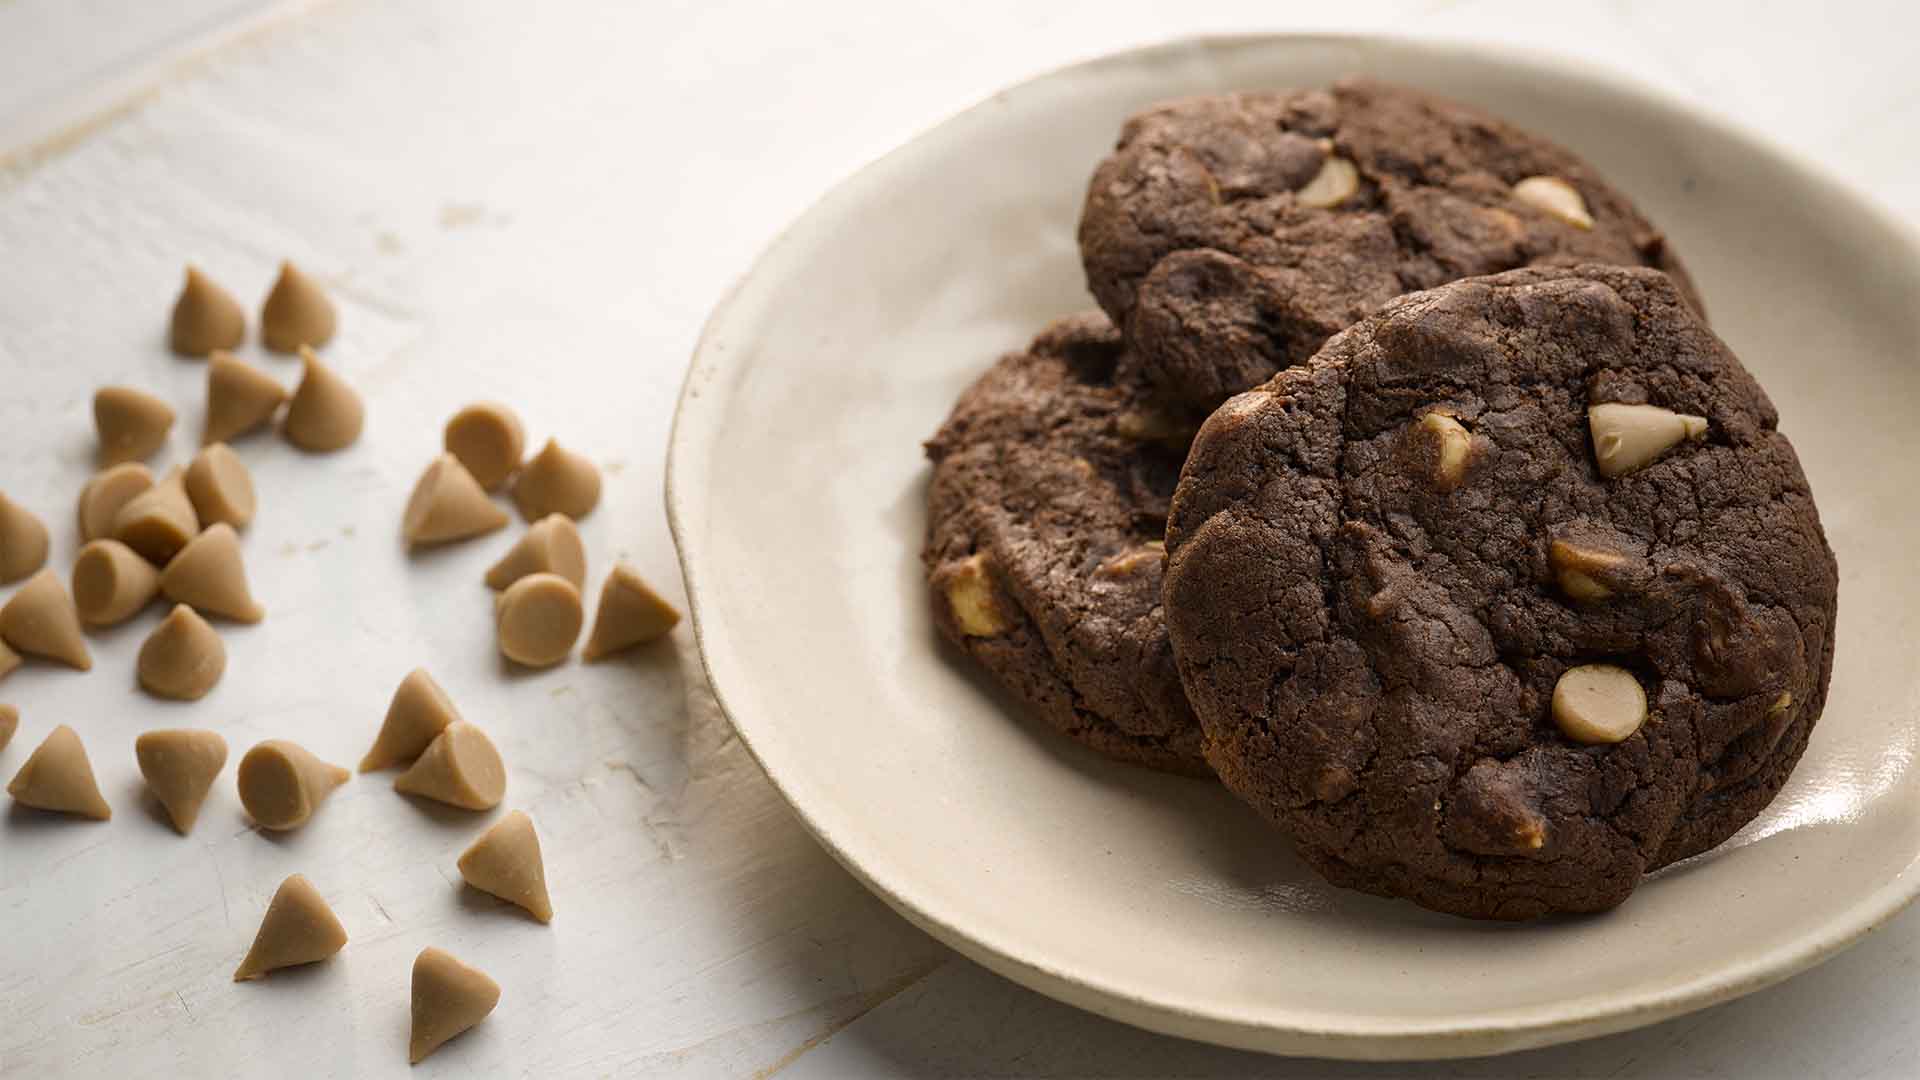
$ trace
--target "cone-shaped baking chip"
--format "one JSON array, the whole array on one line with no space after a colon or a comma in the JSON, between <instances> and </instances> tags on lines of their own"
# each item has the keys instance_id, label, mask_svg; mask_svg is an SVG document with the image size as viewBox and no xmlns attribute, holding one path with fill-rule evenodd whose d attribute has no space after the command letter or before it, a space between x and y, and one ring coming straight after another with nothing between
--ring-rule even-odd
<instances>
[{"instance_id":1,"label":"cone-shaped baking chip","mask_svg":"<svg viewBox=\"0 0 1920 1080\"><path fill-rule=\"evenodd\" d=\"M234 974L235 982L258 978L274 970L323 960L337 953L348 941L344 928L314 886L303 874L293 874L283 881L270 902L252 946Z\"/></svg>"},{"instance_id":2,"label":"cone-shaped baking chip","mask_svg":"<svg viewBox=\"0 0 1920 1080\"><path fill-rule=\"evenodd\" d=\"M263 304L261 319L262 338L265 345L274 351L290 353L303 346L319 346L332 338L336 327L336 315L333 303L316 282L289 262L283 262L280 273Z\"/></svg>"},{"instance_id":3,"label":"cone-shaped baking chip","mask_svg":"<svg viewBox=\"0 0 1920 1080\"><path fill-rule=\"evenodd\" d=\"M32 754L7 786L7 791L17 802L39 809L66 813L98 820L110 820L111 809L101 795L83 745L71 727L63 724L55 728Z\"/></svg>"},{"instance_id":4,"label":"cone-shaped baking chip","mask_svg":"<svg viewBox=\"0 0 1920 1080\"><path fill-rule=\"evenodd\" d=\"M17 581L39 570L45 563L49 545L48 531L39 518L0 493L0 585Z\"/></svg>"},{"instance_id":5,"label":"cone-shaped baking chip","mask_svg":"<svg viewBox=\"0 0 1920 1080\"><path fill-rule=\"evenodd\" d=\"M503 404L484 402L465 407L449 421L444 432L444 449L457 457L485 490L492 491L501 487L520 466L525 446L524 431L516 415Z\"/></svg>"},{"instance_id":6,"label":"cone-shaped baking chip","mask_svg":"<svg viewBox=\"0 0 1920 1080\"><path fill-rule=\"evenodd\" d=\"M550 514L532 525L527 532L486 574L485 583L495 590L505 589L521 578L536 573L551 573L567 579L578 588L584 588L586 562L584 543L573 520L561 514Z\"/></svg>"},{"instance_id":7,"label":"cone-shaped baking chip","mask_svg":"<svg viewBox=\"0 0 1920 1080\"><path fill-rule=\"evenodd\" d=\"M419 757L446 727L460 719L458 711L446 693L424 669L416 668L405 677L395 691L381 728L372 746L359 764L359 771L364 772L410 762Z\"/></svg>"},{"instance_id":8,"label":"cone-shaped baking chip","mask_svg":"<svg viewBox=\"0 0 1920 1080\"><path fill-rule=\"evenodd\" d=\"M295 445L311 452L329 452L344 448L358 439L364 425L364 405L358 393L330 368L321 362L309 347L301 346L300 353L304 367L303 377L291 400L283 424L283 434Z\"/></svg>"},{"instance_id":9,"label":"cone-shaped baking chip","mask_svg":"<svg viewBox=\"0 0 1920 1080\"><path fill-rule=\"evenodd\" d=\"M680 612L648 586L630 564L618 562L603 585L593 628L583 652L583 658L590 661L621 650L654 641L668 634L681 618Z\"/></svg>"},{"instance_id":10,"label":"cone-shaped baking chip","mask_svg":"<svg viewBox=\"0 0 1920 1080\"><path fill-rule=\"evenodd\" d=\"M225 442L269 422L289 396L287 390L270 375L224 351L212 353L208 369L207 402L202 444Z\"/></svg>"},{"instance_id":11,"label":"cone-shaped baking chip","mask_svg":"<svg viewBox=\"0 0 1920 1080\"><path fill-rule=\"evenodd\" d=\"M83 542L110 536L118 513L128 501L151 488L156 481L146 465L138 462L127 462L107 468L98 473L84 485L78 503L78 520Z\"/></svg>"},{"instance_id":12,"label":"cone-shaped baking chip","mask_svg":"<svg viewBox=\"0 0 1920 1080\"><path fill-rule=\"evenodd\" d=\"M17 652L59 661L82 671L91 670L92 661L81 632L78 612L66 587L50 567L36 574L17 590L0 609L0 636Z\"/></svg>"},{"instance_id":13,"label":"cone-shaped baking chip","mask_svg":"<svg viewBox=\"0 0 1920 1080\"><path fill-rule=\"evenodd\" d=\"M256 822L267 829L288 830L304 824L328 795L350 777L349 771L324 761L293 742L285 740L269 740L252 747L241 761L237 773L238 790L243 805Z\"/></svg>"},{"instance_id":14,"label":"cone-shaped baking chip","mask_svg":"<svg viewBox=\"0 0 1920 1080\"><path fill-rule=\"evenodd\" d=\"M17 730L19 717L18 709L11 705L0 704L0 750L4 750ZM7 670L0 666L0 676ZM4 665L4 658L0 655L0 665ZM4 651L4 645L0 645L0 651Z\"/></svg>"},{"instance_id":15,"label":"cone-shaped baking chip","mask_svg":"<svg viewBox=\"0 0 1920 1080\"><path fill-rule=\"evenodd\" d=\"M475 1026L495 1008L501 995L500 986L485 974L461 962L443 950L428 947L417 956L412 973L412 1023L409 1056L411 1064L419 1062L449 1040Z\"/></svg>"},{"instance_id":16,"label":"cone-shaped baking chip","mask_svg":"<svg viewBox=\"0 0 1920 1080\"><path fill-rule=\"evenodd\" d=\"M508 515L493 502L461 462L451 454L443 453L430 464L415 486L403 514L403 536L412 545L442 543L469 538L497 530L508 523Z\"/></svg>"},{"instance_id":17,"label":"cone-shaped baking chip","mask_svg":"<svg viewBox=\"0 0 1920 1080\"><path fill-rule=\"evenodd\" d=\"M514 483L513 498L527 521L533 522L551 513L560 513L577 520L587 515L598 503L601 492L601 480L598 468L584 456L563 448L551 438L540 452L525 464Z\"/></svg>"},{"instance_id":18,"label":"cone-shaped baking chip","mask_svg":"<svg viewBox=\"0 0 1920 1080\"><path fill-rule=\"evenodd\" d=\"M508 814L479 837L460 857L457 865L465 881L475 888L522 907L543 923L551 923L553 913L548 891L539 841L530 818L524 812L516 810Z\"/></svg>"},{"instance_id":19,"label":"cone-shaped baking chip","mask_svg":"<svg viewBox=\"0 0 1920 1080\"><path fill-rule=\"evenodd\" d=\"M264 610L252 597L245 573L238 537L230 524L217 523L196 537L169 562L160 577L161 590L172 600L189 605L197 611L247 623L256 623L264 617Z\"/></svg>"},{"instance_id":20,"label":"cone-shaped baking chip","mask_svg":"<svg viewBox=\"0 0 1920 1080\"><path fill-rule=\"evenodd\" d=\"M145 459L163 444L175 418L174 410L164 401L143 391L125 387L107 387L95 392L93 410L99 441L99 464L104 467L128 461Z\"/></svg>"},{"instance_id":21,"label":"cone-shaped baking chip","mask_svg":"<svg viewBox=\"0 0 1920 1080\"><path fill-rule=\"evenodd\" d=\"M396 778L394 786L397 791L427 798L467 810L486 810L498 805L504 794L507 779L504 764L496 747L477 726L457 720L440 733L407 771Z\"/></svg>"},{"instance_id":22,"label":"cone-shaped baking chip","mask_svg":"<svg viewBox=\"0 0 1920 1080\"><path fill-rule=\"evenodd\" d=\"M135 749L137 764L151 791L167 812L177 831L183 835L191 831L204 800L228 756L228 746L217 732L192 729L162 729L146 732L136 738Z\"/></svg>"},{"instance_id":23,"label":"cone-shaped baking chip","mask_svg":"<svg viewBox=\"0 0 1920 1080\"><path fill-rule=\"evenodd\" d=\"M135 665L139 684L156 697L192 702L206 695L218 682L224 673L227 658L223 642L206 620L185 604L177 604L142 645Z\"/></svg>"},{"instance_id":24,"label":"cone-shaped baking chip","mask_svg":"<svg viewBox=\"0 0 1920 1080\"><path fill-rule=\"evenodd\" d=\"M200 532L200 521L185 488L184 470L174 467L154 486L129 499L115 515L111 535L157 565L164 565Z\"/></svg>"},{"instance_id":25,"label":"cone-shaped baking chip","mask_svg":"<svg viewBox=\"0 0 1920 1080\"><path fill-rule=\"evenodd\" d=\"M214 350L235 348L241 344L245 335L246 316L242 307L232 295L193 266L186 267L185 282L172 311L168 343L175 352L189 356L205 356Z\"/></svg>"},{"instance_id":26,"label":"cone-shaped baking chip","mask_svg":"<svg viewBox=\"0 0 1920 1080\"><path fill-rule=\"evenodd\" d=\"M195 457L185 472L184 486L202 524L224 523L243 530L251 521L256 511L256 496L250 472L230 447L223 443L214 443L204 447Z\"/></svg>"},{"instance_id":27,"label":"cone-shaped baking chip","mask_svg":"<svg viewBox=\"0 0 1920 1080\"><path fill-rule=\"evenodd\" d=\"M76 608L82 620L90 626L113 626L125 621L146 606L159 592L161 573L135 551L116 540L104 539L90 542L81 549L72 572L72 593Z\"/></svg>"}]
</instances>

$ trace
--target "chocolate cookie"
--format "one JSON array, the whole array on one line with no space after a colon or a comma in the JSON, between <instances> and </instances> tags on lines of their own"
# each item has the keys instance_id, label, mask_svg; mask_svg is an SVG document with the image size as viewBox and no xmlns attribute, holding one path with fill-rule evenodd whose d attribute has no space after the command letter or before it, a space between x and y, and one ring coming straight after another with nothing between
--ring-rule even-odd
<instances>
[{"instance_id":1,"label":"chocolate cookie","mask_svg":"<svg viewBox=\"0 0 1920 1080\"><path fill-rule=\"evenodd\" d=\"M1179 684L1160 604L1165 519L1174 483L1199 418L1172 417L1154 407L1108 319L1096 312L1059 321L1042 332L1025 351L1005 356L963 395L925 450L934 464L924 558L936 622L941 630L1047 722L1103 754L1177 772L1210 775L1199 751L1199 729Z\"/></svg>"},{"instance_id":2,"label":"chocolate cookie","mask_svg":"<svg viewBox=\"0 0 1920 1080\"><path fill-rule=\"evenodd\" d=\"M1402 297L1331 340L1313 359L1222 405L1201 430L1175 495L1167 537L1166 612L1185 684L1206 733L1206 753L1225 784L1291 835L1302 856L1333 882L1468 916L1511 919L1609 908L1627 898L1644 872L1715 846L1758 813L1784 783L1822 709L1831 667L1838 573L1804 475L1762 389L1693 313L1671 278L1648 270L1589 266L1514 271Z\"/></svg>"},{"instance_id":3,"label":"chocolate cookie","mask_svg":"<svg viewBox=\"0 0 1920 1080\"><path fill-rule=\"evenodd\" d=\"M1597 262L1664 269L1693 308L1701 306L1684 271L1658 230L1578 156L1484 113L1428 95L1367 80L1347 80L1327 90L1231 94L1170 102L1133 116L1091 181L1078 234L1089 287L1139 353L1145 373L1178 399L1209 407L1312 355L1325 339L1402 293L1516 268Z\"/></svg>"}]
</instances>

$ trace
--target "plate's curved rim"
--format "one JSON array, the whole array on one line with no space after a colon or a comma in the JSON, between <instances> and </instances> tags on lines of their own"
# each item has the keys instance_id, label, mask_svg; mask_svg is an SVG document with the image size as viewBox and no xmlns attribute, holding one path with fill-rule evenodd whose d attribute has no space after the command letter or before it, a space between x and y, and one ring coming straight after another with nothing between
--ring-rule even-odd
<instances>
[{"instance_id":1,"label":"plate's curved rim","mask_svg":"<svg viewBox=\"0 0 1920 1080\"><path fill-rule=\"evenodd\" d=\"M727 698L720 669L731 669L732 657L714 657L690 522L705 512L691 499L724 410L722 395L701 395L727 366L728 356L715 341L749 281L823 206L848 195L850 182L961 117L1072 70L1131 63L1159 54L1283 41L1338 47L1379 45L1466 60L1488 61L1579 82L1696 124L1752 152L1776 159L1818 189L1850 202L1903 244L1909 258L1920 266L1920 229L1837 178L1829 168L1794 149L1586 59L1526 46L1383 33L1247 32L1186 35L1063 63L975 101L920 129L908 139L841 176L779 233L729 286L702 328L676 407L666 460L665 499L669 526L675 540L702 665L716 700L749 752L807 829L842 866L900 914L944 943L1012 981L1086 1010L1150 1030L1229 1046L1278 1053L1375 1060L1471 1056L1525 1049L1629 1030L1746 995L1784 980L1842 951L1900 912L1920 894L1920 851L1882 887L1867 893L1823 928L1781 948L1646 993L1565 999L1468 1017L1402 1024L1347 1020L1280 1007L1264 1017L1193 1010L1040 964L951 923L907 885L870 870L791 793Z\"/></svg>"}]
</instances>

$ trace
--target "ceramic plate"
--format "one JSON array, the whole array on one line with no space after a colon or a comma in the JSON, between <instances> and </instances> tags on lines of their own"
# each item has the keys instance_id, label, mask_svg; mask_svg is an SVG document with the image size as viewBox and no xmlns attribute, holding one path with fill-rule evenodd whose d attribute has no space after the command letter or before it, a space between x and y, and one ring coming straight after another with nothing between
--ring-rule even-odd
<instances>
[{"instance_id":1,"label":"ceramic plate","mask_svg":"<svg viewBox=\"0 0 1920 1080\"><path fill-rule=\"evenodd\" d=\"M1920 534L1914 406L1920 399L1920 253L1907 228L1803 162L1681 105L1561 60L1485 48L1372 38L1286 36L1191 41L1109 57L1036 78L950 119L840 184L779 238L713 314L684 388L669 464L669 506L711 682L743 739L819 840L875 891L927 931L1004 975L1080 1007L1162 1032L1273 1052L1364 1058L1450 1056L1504 1051L1625 1029L1753 991L1829 956L1896 912L1920 887L1920 775L1913 766L1920 672L1911 538ZM1611 915L1516 926L1473 923L1323 886L1256 817L1215 786L1104 762L1019 717L1005 698L935 637L918 565L928 471L919 448L969 381L1051 318L1088 306L1074 233L1085 181L1129 111L1171 95L1322 84L1351 72L1368 72L1475 103L1576 148L1667 229L1701 284L1716 327L1768 387L1803 458L1840 564L1843 595L1832 697L1803 762L1770 810L1718 850L1660 873Z\"/></svg>"}]
</instances>

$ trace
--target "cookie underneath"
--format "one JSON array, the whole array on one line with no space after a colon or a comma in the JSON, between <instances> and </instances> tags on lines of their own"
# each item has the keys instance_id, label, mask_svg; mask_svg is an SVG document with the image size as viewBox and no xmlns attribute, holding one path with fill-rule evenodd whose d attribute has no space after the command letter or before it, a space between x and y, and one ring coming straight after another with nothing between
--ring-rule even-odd
<instances>
[{"instance_id":1,"label":"cookie underneath","mask_svg":"<svg viewBox=\"0 0 1920 1080\"><path fill-rule=\"evenodd\" d=\"M1199 417L1170 415L1153 404L1106 317L1093 313L1061 320L1044 330L1025 351L1005 356L964 394L925 449L933 464L924 559L935 622L946 637L982 665L1035 714L1063 733L1107 756L1175 772L1210 776L1199 747L1199 728L1178 681L1159 599L1164 562L1162 539L1169 497Z\"/></svg>"},{"instance_id":2,"label":"cookie underneath","mask_svg":"<svg viewBox=\"0 0 1920 1080\"><path fill-rule=\"evenodd\" d=\"M1179 484L1168 529L1167 618L1190 699L1206 731L1206 754L1227 786L1282 828L1312 865L1333 882L1468 916L1511 919L1607 909L1626 899L1645 872L1717 845L1760 811L1785 782L1821 712L1831 669L1838 576L1805 477L1765 394L1660 272L1588 266L1511 272L1402 297L1333 339L1309 362L1225 403L1203 426Z\"/></svg>"}]
</instances>

